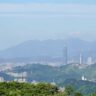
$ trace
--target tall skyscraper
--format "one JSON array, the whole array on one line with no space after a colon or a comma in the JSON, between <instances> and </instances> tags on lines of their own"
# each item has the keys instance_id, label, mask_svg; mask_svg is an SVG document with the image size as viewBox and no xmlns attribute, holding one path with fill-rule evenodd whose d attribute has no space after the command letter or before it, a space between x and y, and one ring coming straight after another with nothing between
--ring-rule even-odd
<instances>
[{"instance_id":1,"label":"tall skyscraper","mask_svg":"<svg viewBox=\"0 0 96 96\"><path fill-rule=\"evenodd\" d=\"M80 54L80 64L84 63L83 62L82 58L83 60L82 55L82 54Z\"/></svg>"},{"instance_id":2,"label":"tall skyscraper","mask_svg":"<svg viewBox=\"0 0 96 96\"><path fill-rule=\"evenodd\" d=\"M66 64L68 64L68 50L67 46L64 46L63 53L63 62L64 66Z\"/></svg>"}]
</instances>

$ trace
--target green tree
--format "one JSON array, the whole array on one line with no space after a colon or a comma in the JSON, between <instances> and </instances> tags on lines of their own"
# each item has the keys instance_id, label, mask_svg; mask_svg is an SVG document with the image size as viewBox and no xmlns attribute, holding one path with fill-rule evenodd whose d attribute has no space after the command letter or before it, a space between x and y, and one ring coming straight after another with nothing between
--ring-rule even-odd
<instances>
[{"instance_id":1,"label":"green tree","mask_svg":"<svg viewBox=\"0 0 96 96\"><path fill-rule=\"evenodd\" d=\"M66 96L73 96L74 92L74 90L72 86L66 86L65 88L65 92L64 92Z\"/></svg>"},{"instance_id":2,"label":"green tree","mask_svg":"<svg viewBox=\"0 0 96 96\"><path fill-rule=\"evenodd\" d=\"M74 96L83 96L81 93L77 92L76 93L75 91Z\"/></svg>"}]
</instances>

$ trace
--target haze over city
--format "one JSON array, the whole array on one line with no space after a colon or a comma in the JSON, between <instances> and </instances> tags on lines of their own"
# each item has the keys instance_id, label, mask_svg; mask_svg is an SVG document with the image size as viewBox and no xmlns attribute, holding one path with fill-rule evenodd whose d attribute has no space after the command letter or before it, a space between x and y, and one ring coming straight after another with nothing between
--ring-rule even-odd
<instances>
[{"instance_id":1,"label":"haze over city","mask_svg":"<svg viewBox=\"0 0 96 96\"><path fill-rule=\"evenodd\" d=\"M67 38L74 37L90 41L96 40L95 38L96 32L96 9L96 1L94 0L52 0L26 0L0 0L0 50L2 50L18 44L28 40L37 40L56 39L63 39Z\"/></svg>"},{"instance_id":2,"label":"haze over city","mask_svg":"<svg viewBox=\"0 0 96 96\"><path fill-rule=\"evenodd\" d=\"M0 96L96 96L96 0L0 0Z\"/></svg>"}]
</instances>

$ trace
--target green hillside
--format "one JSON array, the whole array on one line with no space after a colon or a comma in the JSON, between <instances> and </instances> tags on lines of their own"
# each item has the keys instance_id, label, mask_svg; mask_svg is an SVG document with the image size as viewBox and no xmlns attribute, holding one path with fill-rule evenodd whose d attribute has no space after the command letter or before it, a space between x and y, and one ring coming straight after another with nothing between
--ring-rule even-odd
<instances>
[{"instance_id":1,"label":"green hillside","mask_svg":"<svg viewBox=\"0 0 96 96\"><path fill-rule=\"evenodd\" d=\"M54 67L46 65L34 64L27 64L27 65L20 67L21 66L17 67L16 67L11 70L4 71L6 72L4 73L11 72L16 73L27 72L27 78L26 78L28 82L32 82L34 80L39 81L52 82L53 80L57 83L63 82L64 80L68 79L72 79L81 80L81 77L84 76L89 80L94 80L95 82L96 78L96 69L95 71L96 67L96 64L88 66L89 65L87 65L71 64L62 66L60 67Z\"/></svg>"},{"instance_id":2,"label":"green hillside","mask_svg":"<svg viewBox=\"0 0 96 96\"><path fill-rule=\"evenodd\" d=\"M96 81L95 83L96 77L96 64L92 65L88 66L90 65L86 65L72 64L66 65L59 67L54 67L46 65L34 64L29 64L21 67L19 67L21 66L13 68L12 70L7 70L3 72L6 74L9 72L17 73L26 72L27 72L27 76L26 78L28 82L31 82L35 80L35 81L40 82L45 82L49 83L54 81L57 85L58 86L64 87L65 86L71 85L76 89L74 90L79 91L83 94L91 94L96 92ZM88 79L86 81L82 81L81 78L83 76L84 76ZM11 78L15 78L13 77L11 76ZM93 80L95 81L92 81Z\"/></svg>"}]
</instances>

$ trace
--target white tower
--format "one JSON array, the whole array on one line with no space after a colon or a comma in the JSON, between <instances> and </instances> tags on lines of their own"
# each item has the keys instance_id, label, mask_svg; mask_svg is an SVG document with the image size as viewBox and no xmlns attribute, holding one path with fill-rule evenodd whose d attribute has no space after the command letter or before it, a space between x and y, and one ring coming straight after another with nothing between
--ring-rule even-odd
<instances>
[{"instance_id":1,"label":"white tower","mask_svg":"<svg viewBox=\"0 0 96 96\"><path fill-rule=\"evenodd\" d=\"M81 79L84 81L88 80L86 79L83 75Z\"/></svg>"},{"instance_id":2,"label":"white tower","mask_svg":"<svg viewBox=\"0 0 96 96\"><path fill-rule=\"evenodd\" d=\"M67 46L64 46L63 53L63 62L64 64L68 64L68 50Z\"/></svg>"}]
</instances>

